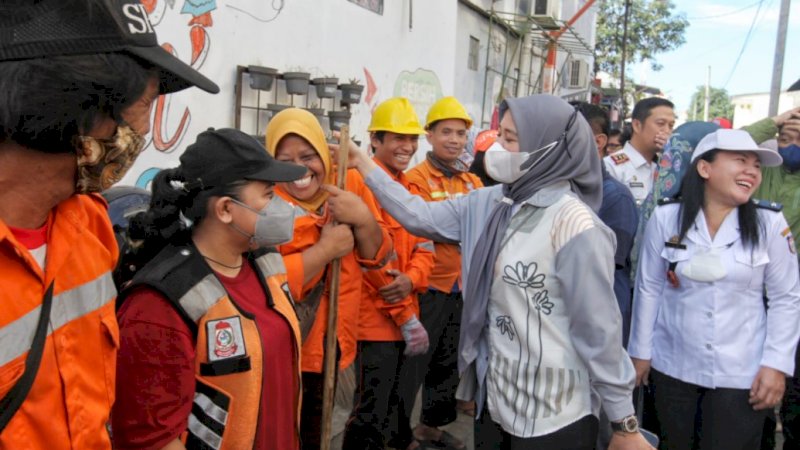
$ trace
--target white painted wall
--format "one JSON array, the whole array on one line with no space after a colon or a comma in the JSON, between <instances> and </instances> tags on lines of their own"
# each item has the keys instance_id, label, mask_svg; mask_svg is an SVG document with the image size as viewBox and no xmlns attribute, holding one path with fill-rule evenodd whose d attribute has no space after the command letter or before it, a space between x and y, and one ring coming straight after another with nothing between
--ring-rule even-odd
<instances>
[{"instance_id":1,"label":"white painted wall","mask_svg":"<svg viewBox=\"0 0 800 450\"><path fill-rule=\"evenodd\" d=\"M366 87L360 104L354 106L350 132L365 141L371 109L382 101L396 95L409 95L423 121L429 105L439 96L453 94L455 77L453 50L456 46L457 1L413 1L413 17L409 30L409 7L412 0L385 0L383 15L379 15L345 0L294 0L285 2L283 10L277 14L269 0L211 0L210 4L217 7L209 12L214 25L204 28L207 35L207 56L198 69L220 85L221 93L212 96L195 88L168 96L161 118L154 112L153 133L160 131L154 142L151 135L148 145L122 183L145 186L158 169L177 165L179 155L198 133L209 127L232 127L234 123L234 93L236 65L258 65L272 67L282 72L298 69L310 72L313 77L332 75L343 81L356 77L367 85L366 72L370 73L375 84ZM152 15L160 42L171 44L180 58L188 63L191 58L190 26L191 14L180 14L188 2L177 0L172 8L167 0L157 0L156 9ZM244 112L242 126L246 132L263 134L265 116L261 118L260 131L255 129L255 117ZM245 103L255 104L255 93L245 87ZM262 106L274 102L273 91L262 94ZM305 106L305 99L295 95L295 105ZM179 127L185 113L188 118L184 128ZM325 100L321 105L329 110L331 101ZM315 100L312 94L309 105ZM175 142L166 145L174 137Z\"/></svg>"},{"instance_id":2,"label":"white painted wall","mask_svg":"<svg viewBox=\"0 0 800 450\"><path fill-rule=\"evenodd\" d=\"M738 128L749 125L757 121L768 117L769 103L769 93L759 93L755 94L737 95L732 97L732 102L735 107L733 127ZM781 93L779 100L778 114L794 108L800 107L800 91L794 91Z\"/></svg>"}]
</instances>

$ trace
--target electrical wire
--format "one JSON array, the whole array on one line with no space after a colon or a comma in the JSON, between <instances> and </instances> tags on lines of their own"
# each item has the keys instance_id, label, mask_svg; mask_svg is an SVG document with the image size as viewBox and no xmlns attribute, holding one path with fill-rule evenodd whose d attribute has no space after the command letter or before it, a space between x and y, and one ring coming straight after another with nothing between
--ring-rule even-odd
<instances>
[{"instance_id":1,"label":"electrical wire","mask_svg":"<svg viewBox=\"0 0 800 450\"><path fill-rule=\"evenodd\" d=\"M761 9L765 0L760 0L758 6L757 10L753 18L753 20L746 36L742 47L731 70L727 79L723 86L723 89L728 88L727 87L733 76L744 52L748 44L754 28L758 20Z\"/></svg>"},{"instance_id":2,"label":"electrical wire","mask_svg":"<svg viewBox=\"0 0 800 450\"><path fill-rule=\"evenodd\" d=\"M751 8L763 2L760 0L751 4L736 10L714 15L698 17L687 17L687 20L693 21L704 20L716 19L717 18L724 17L736 14Z\"/></svg>"}]
</instances>

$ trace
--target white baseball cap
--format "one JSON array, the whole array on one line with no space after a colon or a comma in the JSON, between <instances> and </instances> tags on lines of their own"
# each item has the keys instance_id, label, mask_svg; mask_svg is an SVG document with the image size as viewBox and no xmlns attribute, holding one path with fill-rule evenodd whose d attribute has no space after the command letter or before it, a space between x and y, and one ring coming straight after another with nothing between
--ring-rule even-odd
<instances>
[{"instance_id":1,"label":"white baseball cap","mask_svg":"<svg viewBox=\"0 0 800 450\"><path fill-rule=\"evenodd\" d=\"M780 166L783 162L782 158L777 151L767 148L759 147L752 138L745 130L719 129L703 137L697 145L692 155L691 162L693 162L702 155L712 150L735 151L744 151L756 153L762 165L766 167L771 167Z\"/></svg>"}]
</instances>

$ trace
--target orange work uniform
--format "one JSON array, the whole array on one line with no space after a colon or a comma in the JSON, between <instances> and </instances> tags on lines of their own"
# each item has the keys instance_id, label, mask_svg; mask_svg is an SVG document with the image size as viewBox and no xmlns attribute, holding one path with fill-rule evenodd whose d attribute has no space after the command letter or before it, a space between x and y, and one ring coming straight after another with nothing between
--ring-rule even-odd
<instances>
[{"instance_id":1,"label":"orange work uniform","mask_svg":"<svg viewBox=\"0 0 800 450\"><path fill-rule=\"evenodd\" d=\"M111 445L106 426L114 399L115 371L119 334L114 307L116 295L112 274L118 258L118 250L105 202L99 195L75 195L56 205L47 219L46 262L43 270L24 245L17 240L4 222L0 221L0 366L0 396L4 396L22 375L40 312L44 293L53 281L54 286L49 327L37 376L25 400L0 436L0 449L110 449Z\"/></svg>"},{"instance_id":2,"label":"orange work uniform","mask_svg":"<svg viewBox=\"0 0 800 450\"><path fill-rule=\"evenodd\" d=\"M455 172L452 177L448 177L432 164L429 160L425 160L406 173L406 177L411 186L411 190L429 202L453 199L483 186L479 178L474 174L467 172ZM461 287L461 257L459 245L435 242L435 264L429 276L429 286L439 291L449 293L457 283L459 291Z\"/></svg>"},{"instance_id":3,"label":"orange work uniform","mask_svg":"<svg viewBox=\"0 0 800 450\"><path fill-rule=\"evenodd\" d=\"M380 216L387 225L393 242L396 258L392 259L382 271L372 271L364 274L369 281L365 286L362 298L359 320L358 340L369 341L403 341L399 327L415 315L419 317L417 294L426 290L428 285L428 276L434 264L434 244L429 240L412 235L384 210L380 208ZM413 290L404 300L391 304L385 302L376 289L390 283L394 278L385 272L390 269L395 269L407 275L412 280ZM411 188L404 173L393 174L379 160L374 159L378 165L406 188Z\"/></svg>"},{"instance_id":4,"label":"orange work uniform","mask_svg":"<svg viewBox=\"0 0 800 450\"><path fill-rule=\"evenodd\" d=\"M340 352L339 368L343 369L347 367L355 360L357 332L359 321L359 311L364 283L363 274L365 270L381 270L392 253L392 240L380 215L380 208L358 171L352 168L347 175L346 190L354 193L362 199L376 218L383 232L383 243L374 258L369 260L360 258L356 250L342 258L337 323L337 336ZM302 348L302 371L307 372L322 373L330 287L330 273L323 279L323 272L316 275L309 282L304 283L305 275L301 253L320 241L321 229L328 218L311 214L300 206L295 206L298 216L295 221L293 242L279 246L279 250L283 256L287 271L290 291L297 302L302 302L321 281L325 283L314 323L304 340ZM289 202L293 203L293 198L281 189L276 189L276 193Z\"/></svg>"}]
</instances>

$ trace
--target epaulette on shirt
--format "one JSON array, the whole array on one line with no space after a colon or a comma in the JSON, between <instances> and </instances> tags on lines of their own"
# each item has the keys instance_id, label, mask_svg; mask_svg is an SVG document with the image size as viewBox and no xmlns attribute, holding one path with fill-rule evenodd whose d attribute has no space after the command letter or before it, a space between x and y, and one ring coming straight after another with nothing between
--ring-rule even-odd
<instances>
[{"instance_id":1,"label":"epaulette on shirt","mask_svg":"<svg viewBox=\"0 0 800 450\"><path fill-rule=\"evenodd\" d=\"M771 210L777 212L782 211L783 205L777 202L770 202L765 200L753 199L752 198L752 202L756 207Z\"/></svg>"},{"instance_id":2,"label":"epaulette on shirt","mask_svg":"<svg viewBox=\"0 0 800 450\"><path fill-rule=\"evenodd\" d=\"M623 152L618 152L611 155L610 156L611 160L613 161L615 165L619 165L627 162L630 160L628 156Z\"/></svg>"},{"instance_id":3,"label":"epaulette on shirt","mask_svg":"<svg viewBox=\"0 0 800 450\"><path fill-rule=\"evenodd\" d=\"M658 200L657 203L660 206L676 203L680 203L682 198L678 197L665 197Z\"/></svg>"}]
</instances>

